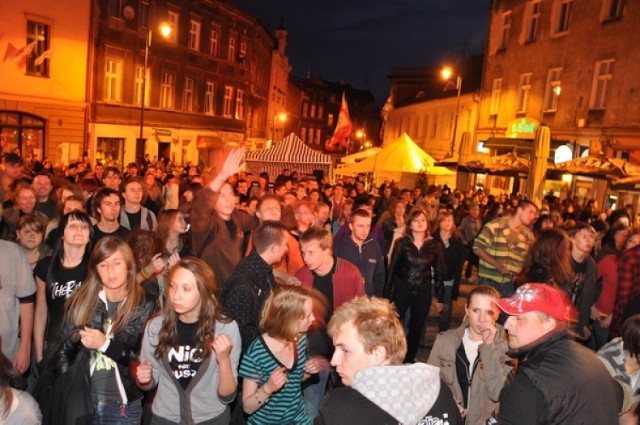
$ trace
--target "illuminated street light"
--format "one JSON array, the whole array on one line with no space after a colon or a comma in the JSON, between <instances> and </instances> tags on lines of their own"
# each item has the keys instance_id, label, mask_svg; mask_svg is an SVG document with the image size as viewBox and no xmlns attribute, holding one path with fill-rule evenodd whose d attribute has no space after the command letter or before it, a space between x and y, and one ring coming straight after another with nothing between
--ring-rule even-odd
<instances>
[{"instance_id":1,"label":"illuminated street light","mask_svg":"<svg viewBox=\"0 0 640 425\"><path fill-rule=\"evenodd\" d=\"M144 126L145 99L146 97L146 87L148 64L148 58L150 46L151 46L153 29L149 29L146 37L145 44L144 67L143 72L141 96L140 109L140 119L139 140L142 145L142 152L138 152L138 156L142 157L144 154L143 130ZM162 24L159 29L163 38L168 38L172 30L171 26L167 24Z\"/></svg>"},{"instance_id":2,"label":"illuminated street light","mask_svg":"<svg viewBox=\"0 0 640 425\"><path fill-rule=\"evenodd\" d=\"M455 86L457 90L457 100L455 112L454 125L453 130L453 134L450 151L450 157L453 157L455 146L459 111L461 94L462 78L459 74L456 77ZM441 70L441 74L444 80L450 82L452 77L454 73L450 67L445 67Z\"/></svg>"},{"instance_id":3,"label":"illuminated street light","mask_svg":"<svg viewBox=\"0 0 640 425\"><path fill-rule=\"evenodd\" d=\"M286 112L282 112L275 114L273 118L272 128L272 132L271 136L272 142L275 141L275 132L276 122L279 122L278 121L283 124L286 122L288 117Z\"/></svg>"},{"instance_id":4,"label":"illuminated street light","mask_svg":"<svg viewBox=\"0 0 640 425\"><path fill-rule=\"evenodd\" d=\"M360 139L360 145L359 149L362 150L366 143L366 133L365 129L358 129L355 134L356 138L359 139Z\"/></svg>"}]
</instances>

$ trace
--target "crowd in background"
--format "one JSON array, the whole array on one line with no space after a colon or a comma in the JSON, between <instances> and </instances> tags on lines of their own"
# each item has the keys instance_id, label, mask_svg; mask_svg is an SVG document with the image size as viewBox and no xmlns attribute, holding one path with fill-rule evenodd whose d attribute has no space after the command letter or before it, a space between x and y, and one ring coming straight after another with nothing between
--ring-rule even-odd
<instances>
[{"instance_id":1,"label":"crowd in background","mask_svg":"<svg viewBox=\"0 0 640 425\"><path fill-rule=\"evenodd\" d=\"M603 364L633 399L625 408L637 407L640 382L640 292L640 269L640 235L631 206L603 212L595 200L559 199L550 192L539 206L517 195L489 195L483 190L461 191L434 185L401 188L392 180L370 189L360 179L347 177L331 183L327 177L305 176L286 168L273 181L265 171L256 176L243 169L244 149L233 150L218 173L208 176L192 163L184 167L147 158L122 170L84 159L61 170L53 168L49 161L26 163L16 152L3 155L0 248L2 362L0 384L8 388L0 398L0 418L17 414L14 399L37 424L36 411L55 424L54 418L81 418L88 422L117 417L120 423L312 423L334 423L336 402L324 403L328 390L341 384L352 386L334 316L362 297L388 298L403 325L401 353L374 364L385 365L425 361L435 367L437 392L428 405L421 405L419 417L484 424L495 411L512 364L507 355L513 344L497 313L514 314L498 302L521 294L532 281L561 289L577 313L570 322L571 339L599 354ZM428 359L417 356L434 297L440 333ZM450 330L454 303L464 281L478 285L468 297L462 327ZM29 402L28 391L39 403Z\"/></svg>"}]
</instances>

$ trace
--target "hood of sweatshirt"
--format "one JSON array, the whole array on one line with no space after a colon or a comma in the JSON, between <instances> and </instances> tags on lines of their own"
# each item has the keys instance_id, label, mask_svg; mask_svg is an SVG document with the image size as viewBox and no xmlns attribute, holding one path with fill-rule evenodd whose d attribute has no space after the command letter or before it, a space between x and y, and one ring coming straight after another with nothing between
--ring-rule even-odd
<instances>
[{"instance_id":1,"label":"hood of sweatshirt","mask_svg":"<svg viewBox=\"0 0 640 425\"><path fill-rule=\"evenodd\" d=\"M351 386L403 424L416 424L429 413L437 399L440 391L440 374L438 368L424 363L417 363L409 365L390 365L366 368L358 372L352 381Z\"/></svg>"}]
</instances>

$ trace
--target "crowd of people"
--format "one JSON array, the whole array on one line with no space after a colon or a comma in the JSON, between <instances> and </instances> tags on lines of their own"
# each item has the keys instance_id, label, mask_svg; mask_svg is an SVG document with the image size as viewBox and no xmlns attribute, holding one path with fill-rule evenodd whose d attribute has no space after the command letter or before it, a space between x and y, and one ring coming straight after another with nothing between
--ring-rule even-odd
<instances>
[{"instance_id":1,"label":"crowd of people","mask_svg":"<svg viewBox=\"0 0 640 425\"><path fill-rule=\"evenodd\" d=\"M492 196L480 189L466 192L438 186L400 188L392 181L367 191L365 182L348 177L333 183L286 169L273 180L264 172L255 177L243 168L244 148L233 149L216 175L203 175L197 166L177 167L162 161L129 164L124 171L83 160L57 171L46 162L26 164L16 152L3 156L0 238L0 423L17 424L393 424L475 424L636 423L640 395L640 263L640 230L633 228L632 207L603 212L592 199L581 208L577 198L558 199L550 192L540 205L516 195ZM419 349L434 299L439 331L428 357ZM451 329L453 308L463 282L472 284L461 326Z\"/></svg>"}]
</instances>

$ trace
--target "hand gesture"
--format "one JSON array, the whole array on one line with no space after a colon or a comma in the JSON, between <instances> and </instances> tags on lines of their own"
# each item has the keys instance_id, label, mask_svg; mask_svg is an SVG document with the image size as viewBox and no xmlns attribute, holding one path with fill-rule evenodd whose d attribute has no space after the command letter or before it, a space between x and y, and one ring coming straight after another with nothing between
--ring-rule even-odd
<instances>
[{"instance_id":1,"label":"hand gesture","mask_svg":"<svg viewBox=\"0 0 640 425\"><path fill-rule=\"evenodd\" d=\"M160 274L163 272L165 266L165 262L164 261L161 257L161 253L156 253L153 257L151 261L145 268L150 273L155 275Z\"/></svg>"},{"instance_id":2,"label":"hand gesture","mask_svg":"<svg viewBox=\"0 0 640 425\"><path fill-rule=\"evenodd\" d=\"M178 252L174 252L168 259L167 263L167 267L170 269L171 268L180 261L180 256Z\"/></svg>"},{"instance_id":3,"label":"hand gesture","mask_svg":"<svg viewBox=\"0 0 640 425\"><path fill-rule=\"evenodd\" d=\"M272 372L270 376L268 381L261 387L270 394L272 394L280 390L287 382L287 369L284 367L278 367Z\"/></svg>"},{"instance_id":4,"label":"hand gesture","mask_svg":"<svg viewBox=\"0 0 640 425\"><path fill-rule=\"evenodd\" d=\"M495 342L496 336L498 331L495 322L490 320L480 323L479 328L481 332L483 344L487 345L491 344Z\"/></svg>"},{"instance_id":5,"label":"hand gesture","mask_svg":"<svg viewBox=\"0 0 640 425\"><path fill-rule=\"evenodd\" d=\"M221 172L225 179L239 172L242 167L244 162L245 152L245 146L240 147L232 150L226 159L222 167Z\"/></svg>"},{"instance_id":6,"label":"hand gesture","mask_svg":"<svg viewBox=\"0 0 640 425\"><path fill-rule=\"evenodd\" d=\"M104 345L107 339L103 332L99 330L90 328L85 325L84 329L79 331L80 341L85 348L97 350Z\"/></svg>"},{"instance_id":7,"label":"hand gesture","mask_svg":"<svg viewBox=\"0 0 640 425\"><path fill-rule=\"evenodd\" d=\"M213 339L211 346L212 349L216 354L218 362L222 359L229 359L231 350L233 346L233 344L230 337L224 334L217 334Z\"/></svg>"},{"instance_id":8,"label":"hand gesture","mask_svg":"<svg viewBox=\"0 0 640 425\"><path fill-rule=\"evenodd\" d=\"M152 366L151 362L147 360L139 364L135 370L135 377L138 383L142 385L148 385L152 380L153 375L152 370Z\"/></svg>"},{"instance_id":9,"label":"hand gesture","mask_svg":"<svg viewBox=\"0 0 640 425\"><path fill-rule=\"evenodd\" d=\"M316 374L320 372L320 371L324 371L329 369L329 364L326 358L322 356L314 356L306 361L304 368L304 372L308 374Z\"/></svg>"}]
</instances>

